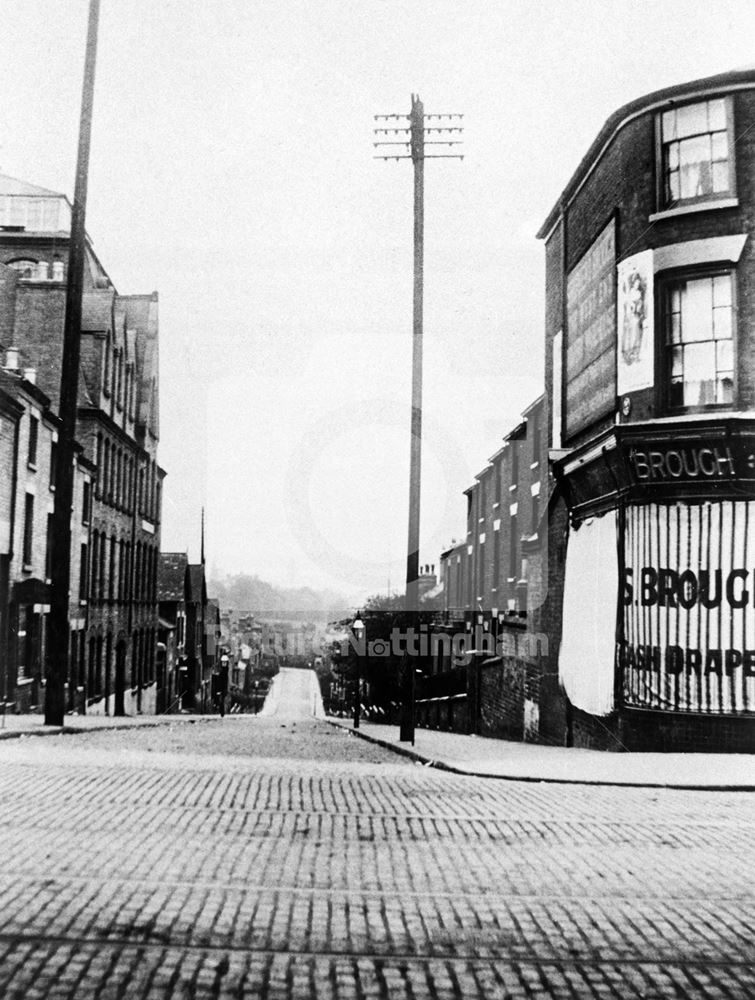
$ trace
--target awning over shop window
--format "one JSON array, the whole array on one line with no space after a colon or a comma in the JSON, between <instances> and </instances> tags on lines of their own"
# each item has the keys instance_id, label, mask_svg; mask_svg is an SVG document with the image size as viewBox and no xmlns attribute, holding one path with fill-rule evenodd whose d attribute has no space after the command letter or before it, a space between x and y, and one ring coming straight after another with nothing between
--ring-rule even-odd
<instances>
[{"instance_id":1,"label":"awning over shop window","mask_svg":"<svg viewBox=\"0 0 755 1000\"><path fill-rule=\"evenodd\" d=\"M571 530L567 547L563 613L563 635L559 656L559 677L567 695L574 706L593 715L608 715L614 707L614 675L618 581L618 565L615 511L587 520L578 528Z\"/></svg>"}]
</instances>

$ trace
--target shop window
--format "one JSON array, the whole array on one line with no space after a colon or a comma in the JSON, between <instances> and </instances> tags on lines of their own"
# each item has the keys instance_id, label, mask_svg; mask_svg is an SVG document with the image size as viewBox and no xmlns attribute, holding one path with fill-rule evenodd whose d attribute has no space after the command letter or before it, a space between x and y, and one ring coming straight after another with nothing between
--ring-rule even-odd
<instances>
[{"instance_id":1,"label":"shop window","mask_svg":"<svg viewBox=\"0 0 755 1000\"><path fill-rule=\"evenodd\" d=\"M669 409L686 409L733 404L734 395L734 293L732 272L672 280L664 284L662 298L667 400Z\"/></svg>"},{"instance_id":2,"label":"shop window","mask_svg":"<svg viewBox=\"0 0 755 1000\"><path fill-rule=\"evenodd\" d=\"M734 153L731 104L728 98L718 98L672 108L659 116L660 139L659 146L660 210L735 196L734 171Z\"/></svg>"}]
</instances>

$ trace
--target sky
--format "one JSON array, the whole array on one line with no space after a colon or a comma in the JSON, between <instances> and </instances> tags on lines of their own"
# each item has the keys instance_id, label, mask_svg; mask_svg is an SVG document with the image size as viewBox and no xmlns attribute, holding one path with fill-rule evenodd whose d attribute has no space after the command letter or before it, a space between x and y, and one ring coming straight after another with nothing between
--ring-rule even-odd
<instances>
[{"instance_id":1,"label":"sky","mask_svg":"<svg viewBox=\"0 0 755 1000\"><path fill-rule=\"evenodd\" d=\"M698 0L539 0L102 0L86 229L119 293L160 292L161 433L159 460L166 472L161 548L199 558L201 510L206 509L206 558L213 575L253 573L277 585L328 588L359 602L365 594L402 590L407 538L412 312L412 165L374 159L374 114L409 113L412 92L421 95L427 113L464 113L464 160L427 161L425 172L424 423L420 562L437 565L441 550L465 531L464 492L543 385L544 246L534 236L606 118L625 102L667 85L751 64L755 14L751 0L712 4ZM0 172L72 195L87 13L87 0L0 0Z\"/></svg>"}]
</instances>

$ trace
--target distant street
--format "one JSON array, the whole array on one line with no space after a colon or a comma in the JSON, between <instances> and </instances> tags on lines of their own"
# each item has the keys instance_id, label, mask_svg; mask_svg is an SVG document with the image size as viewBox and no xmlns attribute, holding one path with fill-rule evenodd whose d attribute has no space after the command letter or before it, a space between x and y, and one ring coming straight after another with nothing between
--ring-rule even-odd
<instances>
[{"instance_id":1,"label":"distant street","mask_svg":"<svg viewBox=\"0 0 755 1000\"><path fill-rule=\"evenodd\" d=\"M736 1000L754 996L752 795L520 783L460 776L427 769L310 716L317 703L308 671L282 671L263 714L171 723L135 729L0 742L0 996L5 1000L116 998L391 998L640 998L694 997Z\"/></svg>"}]
</instances>

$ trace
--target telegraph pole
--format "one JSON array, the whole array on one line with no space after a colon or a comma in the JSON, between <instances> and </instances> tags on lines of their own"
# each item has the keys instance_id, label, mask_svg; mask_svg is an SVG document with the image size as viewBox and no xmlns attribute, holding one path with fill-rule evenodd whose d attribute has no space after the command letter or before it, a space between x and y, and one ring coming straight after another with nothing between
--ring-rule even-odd
<instances>
[{"instance_id":1,"label":"telegraph pole","mask_svg":"<svg viewBox=\"0 0 755 1000\"><path fill-rule=\"evenodd\" d=\"M76 424L77 420L83 283L86 248L85 221L99 13L100 0L90 0L76 174L69 249L59 410L60 423L55 480L55 497L53 517L51 574L52 590L49 624L45 706L45 725L63 725L65 704L65 685L69 672L69 645L70 641L69 608L71 537L71 522L73 502Z\"/></svg>"},{"instance_id":2,"label":"telegraph pole","mask_svg":"<svg viewBox=\"0 0 755 1000\"><path fill-rule=\"evenodd\" d=\"M414 167L414 253L412 383L409 504L405 610L411 615L419 613L419 563L422 409L423 319L424 229L424 161L429 158L463 159L463 155L453 150L462 144L462 114L424 114L424 106L418 95L412 94L411 112L408 116L396 114L374 116L376 122L387 123L408 118L409 127L385 124L375 128L374 148L396 146L401 148L393 153L378 153L375 158L385 160L411 159ZM403 663L401 687L400 741L414 743L414 689L415 667L408 654ZM426 153L426 146L443 146L448 151ZM436 139L425 137L437 135Z\"/></svg>"}]
</instances>

